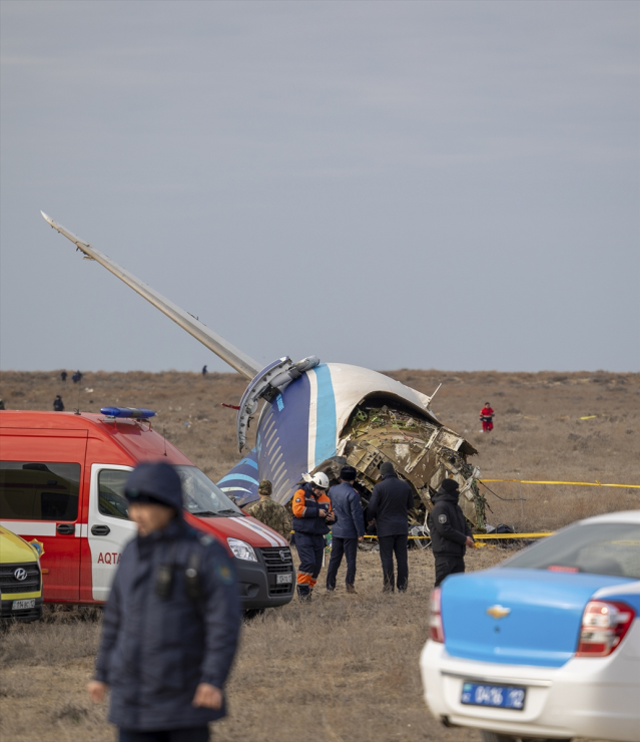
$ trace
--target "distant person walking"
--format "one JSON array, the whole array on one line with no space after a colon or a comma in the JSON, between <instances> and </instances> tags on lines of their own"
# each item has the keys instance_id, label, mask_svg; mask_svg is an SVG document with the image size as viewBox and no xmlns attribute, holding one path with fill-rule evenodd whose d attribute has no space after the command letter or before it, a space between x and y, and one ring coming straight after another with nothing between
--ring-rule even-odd
<instances>
[{"instance_id":1,"label":"distant person walking","mask_svg":"<svg viewBox=\"0 0 640 742\"><path fill-rule=\"evenodd\" d=\"M290 541L292 525L292 519L287 509L282 505L271 499L272 491L272 483L266 479L261 481L258 488L259 500L246 507L244 511L282 535L288 541Z\"/></svg>"},{"instance_id":2,"label":"distant person walking","mask_svg":"<svg viewBox=\"0 0 640 742\"><path fill-rule=\"evenodd\" d=\"M62 399L60 395L56 395L56 396L53 402L53 407L54 411L64 411L65 407Z\"/></svg>"},{"instance_id":3,"label":"distant person walking","mask_svg":"<svg viewBox=\"0 0 640 742\"><path fill-rule=\"evenodd\" d=\"M491 407L489 402L486 402L485 405L480 412L480 419L482 423L482 432L489 432L493 430L493 421L494 411Z\"/></svg>"},{"instance_id":4,"label":"distant person walking","mask_svg":"<svg viewBox=\"0 0 640 742\"><path fill-rule=\"evenodd\" d=\"M383 574L383 591L392 593L397 585L398 591L406 591L408 584L408 511L414 507L414 494L408 483L399 479L391 462L384 462L379 469L383 479L374 486L367 512L370 519L375 519ZM397 566L397 582L394 573L394 554Z\"/></svg>"},{"instance_id":5,"label":"distant person walking","mask_svg":"<svg viewBox=\"0 0 640 742\"><path fill-rule=\"evenodd\" d=\"M0 410L5 410L5 406L4 402L2 398L0 398Z\"/></svg>"},{"instance_id":6,"label":"distant person walking","mask_svg":"<svg viewBox=\"0 0 640 742\"><path fill-rule=\"evenodd\" d=\"M174 468L164 462L142 463L129 476L125 488L130 517L138 526L137 536L124 547L105 611L95 678L87 687L93 702L102 702L108 687L111 691L109 721L119 727L119 742L208 742L209 736L208 723L225 716L224 686L235 655L241 621L238 588L232 562L224 546L213 538L193 528L184 520L181 480Z\"/></svg>"},{"instance_id":7,"label":"distant person walking","mask_svg":"<svg viewBox=\"0 0 640 742\"><path fill-rule=\"evenodd\" d=\"M202 375L205 376L209 373L208 372L207 365L204 365L202 369Z\"/></svg>"},{"instance_id":8,"label":"distant person walking","mask_svg":"<svg viewBox=\"0 0 640 742\"><path fill-rule=\"evenodd\" d=\"M66 382L67 377L68 375L66 371L62 371L60 375L61 379L62 382Z\"/></svg>"},{"instance_id":9,"label":"distant person walking","mask_svg":"<svg viewBox=\"0 0 640 742\"><path fill-rule=\"evenodd\" d=\"M326 474L319 472L312 476L308 482L294 493L292 506L295 543L300 561L297 577L297 591L301 600L309 601L321 570L325 544L324 536L329 532L329 526L334 520L331 502L328 497L329 480Z\"/></svg>"},{"instance_id":10,"label":"distant person walking","mask_svg":"<svg viewBox=\"0 0 640 742\"><path fill-rule=\"evenodd\" d=\"M471 530L458 503L459 499L459 487L457 481L450 479L444 479L439 489L431 498L434 506L428 517L427 522L430 532L435 564L436 578L434 586L438 587L449 574L465 572L464 556L466 552L466 547L475 548Z\"/></svg>"},{"instance_id":11,"label":"distant person walking","mask_svg":"<svg viewBox=\"0 0 640 742\"><path fill-rule=\"evenodd\" d=\"M329 591L335 590L337 574L342 561L343 555L346 556L347 568L345 583L347 593L356 594L355 586L356 564L358 543L363 541L365 530L364 516L358 492L353 488L357 475L356 469L351 466L343 466L340 472L340 483L330 488L328 492L336 518L336 522L332 529L331 555L327 573L326 586Z\"/></svg>"},{"instance_id":12,"label":"distant person walking","mask_svg":"<svg viewBox=\"0 0 640 742\"><path fill-rule=\"evenodd\" d=\"M78 370L73 374L72 378L73 384L78 383L82 380L83 374Z\"/></svg>"}]
</instances>

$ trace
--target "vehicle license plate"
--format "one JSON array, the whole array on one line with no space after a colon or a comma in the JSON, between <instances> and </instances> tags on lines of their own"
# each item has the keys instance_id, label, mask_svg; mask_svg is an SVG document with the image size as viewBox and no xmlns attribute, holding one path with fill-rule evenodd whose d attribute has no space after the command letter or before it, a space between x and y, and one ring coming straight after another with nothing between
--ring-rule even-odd
<instances>
[{"instance_id":1,"label":"vehicle license plate","mask_svg":"<svg viewBox=\"0 0 640 742\"><path fill-rule=\"evenodd\" d=\"M524 709L525 693L525 689L521 687L492 685L464 682L462 687L461 704L496 707L520 710Z\"/></svg>"},{"instance_id":2,"label":"vehicle license plate","mask_svg":"<svg viewBox=\"0 0 640 742\"><path fill-rule=\"evenodd\" d=\"M13 601L12 610L20 610L27 609L35 607L35 599L26 599L22 600L17 600Z\"/></svg>"},{"instance_id":3,"label":"vehicle license plate","mask_svg":"<svg viewBox=\"0 0 640 742\"><path fill-rule=\"evenodd\" d=\"M290 571L289 573L285 573L277 574L276 576L276 580L277 584L287 584L292 582L292 574Z\"/></svg>"}]
</instances>

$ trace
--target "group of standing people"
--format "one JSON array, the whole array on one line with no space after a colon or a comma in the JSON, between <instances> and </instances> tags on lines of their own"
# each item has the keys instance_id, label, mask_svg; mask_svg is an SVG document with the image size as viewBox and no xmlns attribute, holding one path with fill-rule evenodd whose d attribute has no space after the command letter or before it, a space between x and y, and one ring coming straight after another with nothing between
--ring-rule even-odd
<instances>
[{"instance_id":1,"label":"group of standing people","mask_svg":"<svg viewBox=\"0 0 640 742\"><path fill-rule=\"evenodd\" d=\"M53 403L53 410L60 412L65 410L64 403L60 394L55 396ZM78 369L71 377L74 384L78 383L83 379L83 375ZM64 370L60 374L61 381L65 383L68 377L68 373Z\"/></svg>"},{"instance_id":2,"label":"group of standing people","mask_svg":"<svg viewBox=\"0 0 640 742\"><path fill-rule=\"evenodd\" d=\"M346 558L345 590L350 594L357 594L355 586L358 545L364 540L366 525L376 525L382 571L384 592L406 591L409 579L408 560L409 511L414 507L414 495L409 483L399 479L391 462L384 462L380 468L381 479L374 487L366 512L367 523L359 494L355 488L357 473L353 466L342 466L338 484L331 486L326 473L319 472L310 477L294 494L292 504L293 519L286 508L272 499L272 483L264 479L259 486L260 500L246 508L246 512L272 528L288 539L292 528L300 562L297 577L297 592L301 600L310 601L322 567L326 544L325 537L331 529L331 554L326 574L326 588L330 593L336 589L338 571ZM458 504L459 490L456 480L446 479L432 498L434 506L428 520L436 568L436 587L449 574L464 571L464 556L466 548L475 546L470 528Z\"/></svg>"},{"instance_id":3,"label":"group of standing people","mask_svg":"<svg viewBox=\"0 0 640 742\"><path fill-rule=\"evenodd\" d=\"M83 374L78 369L71 377L74 384L79 382L83 379ZM68 376L67 372L63 370L60 375L61 381L66 382Z\"/></svg>"},{"instance_id":4,"label":"group of standing people","mask_svg":"<svg viewBox=\"0 0 640 742\"><path fill-rule=\"evenodd\" d=\"M345 466L341 468L338 484L330 488L328 476L320 471L294 493L292 509L294 537L300 560L297 582L298 596L305 601L310 599L322 566L326 536L332 524L332 549L326 577L326 590L335 591L338 572L344 557L347 565L345 583L347 593L356 594L355 583L358 543L363 541L366 527L360 496L355 487L357 472L353 466ZM386 461L381 468L381 481L374 487L367 511L369 522L376 523L383 575L383 591L406 590L408 583L407 543L408 539L408 514L413 505L413 492L407 483L397 478L393 465Z\"/></svg>"}]
</instances>

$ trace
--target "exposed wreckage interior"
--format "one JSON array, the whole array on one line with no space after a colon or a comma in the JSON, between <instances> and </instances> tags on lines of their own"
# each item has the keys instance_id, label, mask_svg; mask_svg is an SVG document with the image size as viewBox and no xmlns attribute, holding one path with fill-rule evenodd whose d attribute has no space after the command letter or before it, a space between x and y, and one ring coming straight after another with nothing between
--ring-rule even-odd
<instances>
[{"instance_id":1,"label":"exposed wreckage interior","mask_svg":"<svg viewBox=\"0 0 640 742\"><path fill-rule=\"evenodd\" d=\"M371 395L362 401L353 411L341 433L336 456L321 463L314 471L324 471L331 480L338 480L340 467L346 463L356 468L358 475L357 486L364 503L368 502L372 489L380 479L380 465L387 460L393 464L397 474L411 485L415 494L415 509L410 515L415 535L426 523L426 516L432 507L431 494L435 492L444 478L454 478L460 485L460 505L466 517L475 530L485 530L485 499L479 491L477 480L480 475L479 469L468 462L467 457L477 454L477 450L466 440L428 414L406 406L399 400L383 395Z\"/></svg>"}]
</instances>

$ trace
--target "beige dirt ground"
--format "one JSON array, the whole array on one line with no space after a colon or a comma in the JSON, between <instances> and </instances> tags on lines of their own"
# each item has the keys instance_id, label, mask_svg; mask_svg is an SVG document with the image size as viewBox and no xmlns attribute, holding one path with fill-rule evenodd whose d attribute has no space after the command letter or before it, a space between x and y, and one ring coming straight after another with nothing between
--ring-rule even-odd
<instances>
[{"instance_id":1,"label":"beige dirt ground","mask_svg":"<svg viewBox=\"0 0 640 742\"><path fill-rule=\"evenodd\" d=\"M360 553L357 596L347 596L341 589L329 596L321 591L312 605L291 604L247 623L229 688L230 717L216 726L214 738L222 742L256 741L369 742L438 740L464 742L481 739L476 731L444 728L430 716L423 703L417 659L426 637L428 593L433 582L433 561L429 552L415 549L410 552L410 589L407 595L382 595L378 554ZM484 477L640 483L640 374L542 374L456 373L402 370L388 374L430 394L443 381L433 407L444 423L467 436L479 450L477 461ZM50 409L55 394L61 394L68 409L96 410L107 404L146 406L160 411L154 427L164 433L212 478L220 478L236 461L233 411L220 407L221 402L237 404L245 385L237 374L130 373L126 374L87 373L79 386L59 381L59 372L4 372L0 374L0 392L8 409ZM13 628L0 638L0 740L66 742L114 740L114 732L105 721L105 708L90 706L84 688L92 669L99 633L99 621L57 610L48 622ZM640 490L504 484L489 485L499 496L526 500L503 501L485 490L491 509L490 522L508 522L524 530L556 528L591 513L640 507ZM468 555L468 569L482 569L502 559L507 551L487 546ZM496 429L491 435L479 435L478 410L488 399L496 411Z\"/></svg>"}]
</instances>

